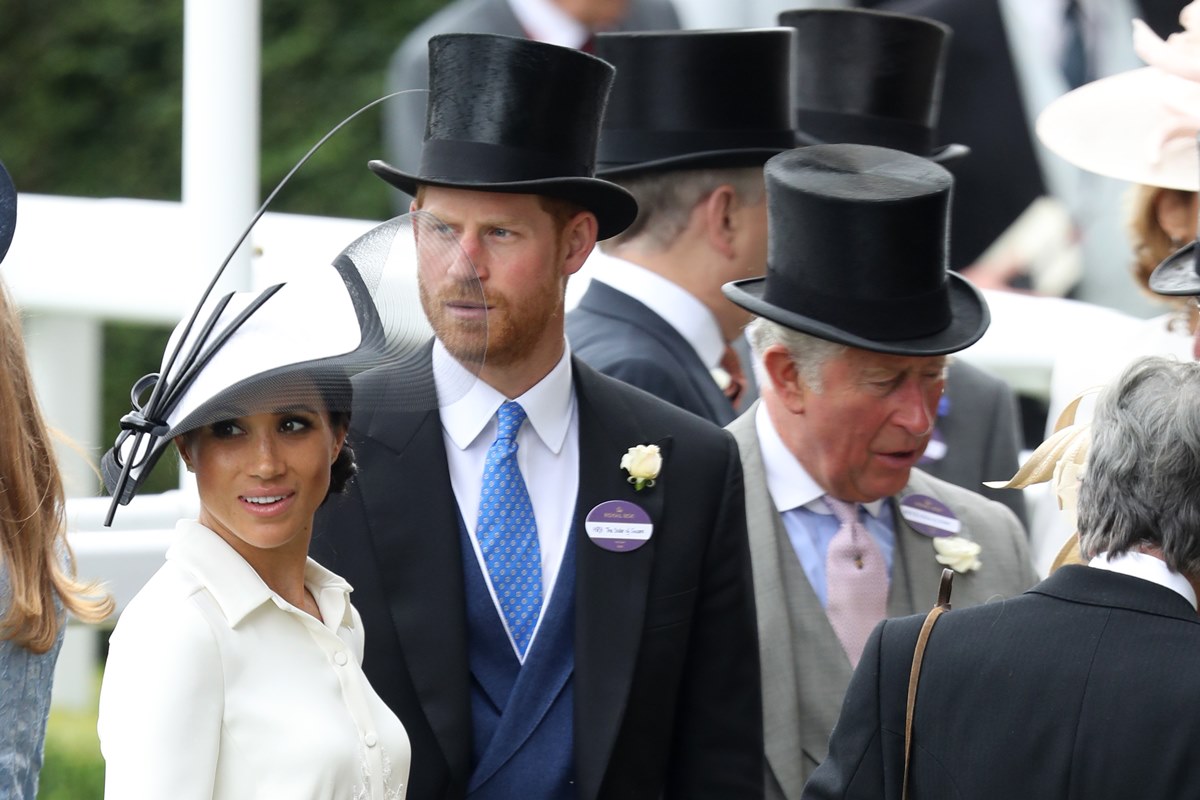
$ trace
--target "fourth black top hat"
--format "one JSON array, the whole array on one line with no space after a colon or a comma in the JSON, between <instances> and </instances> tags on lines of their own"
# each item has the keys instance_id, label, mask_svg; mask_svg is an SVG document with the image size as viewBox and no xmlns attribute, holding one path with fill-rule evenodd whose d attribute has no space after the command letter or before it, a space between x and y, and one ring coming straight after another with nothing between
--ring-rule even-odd
<instances>
[{"instance_id":1,"label":"fourth black top hat","mask_svg":"<svg viewBox=\"0 0 1200 800\"><path fill-rule=\"evenodd\" d=\"M604 121L598 152L598 173L607 177L665 170L760 166L771 156L795 145L790 118L789 74L791 30L769 29L611 33L597 36L596 54L616 66L617 74Z\"/></svg>"},{"instance_id":2,"label":"fourth black top hat","mask_svg":"<svg viewBox=\"0 0 1200 800\"><path fill-rule=\"evenodd\" d=\"M981 338L991 319L981 295L966 279L948 271L947 251L952 177L944 168L925 158L900 151L864 145L814 145L774 156L765 166L769 232L766 277L737 281L723 286L727 298L759 316L813 336L870 351L913 356L939 355L959 351Z\"/></svg>"},{"instance_id":3,"label":"fourth black top hat","mask_svg":"<svg viewBox=\"0 0 1200 800\"><path fill-rule=\"evenodd\" d=\"M636 201L621 187L594 177L596 146L605 105L614 74L613 66L580 51L515 37L486 34L442 34L429 41L430 90L425 137L418 174L405 173L381 161L371 161L369 167L384 180L412 195L420 185L551 196L574 202L596 214L599 224L598 239L610 238L625 229L637 215Z\"/></svg>"},{"instance_id":4,"label":"fourth black top hat","mask_svg":"<svg viewBox=\"0 0 1200 800\"><path fill-rule=\"evenodd\" d=\"M937 145L935 141L950 29L940 22L912 15L857 9L788 10L779 15L780 24L795 29L793 96L798 144L859 143L899 149L940 162L964 156L969 150L961 144Z\"/></svg>"}]
</instances>

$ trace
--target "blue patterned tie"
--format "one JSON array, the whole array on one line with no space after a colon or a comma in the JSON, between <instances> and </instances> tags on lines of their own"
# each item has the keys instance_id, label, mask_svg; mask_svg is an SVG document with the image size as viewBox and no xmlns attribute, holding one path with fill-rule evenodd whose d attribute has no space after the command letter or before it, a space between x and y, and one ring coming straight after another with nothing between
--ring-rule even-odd
<instances>
[{"instance_id":1,"label":"blue patterned tie","mask_svg":"<svg viewBox=\"0 0 1200 800\"><path fill-rule=\"evenodd\" d=\"M498 434L486 455L477 527L477 539L512 638L520 654L524 656L539 616L542 602L540 550L535 519L529 495L517 462L517 433L526 418L525 410L517 402L505 401L498 411Z\"/></svg>"}]
</instances>

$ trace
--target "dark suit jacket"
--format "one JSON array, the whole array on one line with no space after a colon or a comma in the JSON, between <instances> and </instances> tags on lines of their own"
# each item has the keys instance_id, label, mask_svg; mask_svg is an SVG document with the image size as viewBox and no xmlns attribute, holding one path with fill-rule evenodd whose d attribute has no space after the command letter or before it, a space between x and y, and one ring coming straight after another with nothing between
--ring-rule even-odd
<instances>
[{"instance_id":1,"label":"dark suit jacket","mask_svg":"<svg viewBox=\"0 0 1200 800\"><path fill-rule=\"evenodd\" d=\"M393 55L387 71L386 84L388 93L403 89L428 89L428 61L427 42L432 36L443 33L491 33L522 37L526 34L506 0L453 0L411 32L402 42ZM416 173L419 163L425 125L425 105L423 97L403 97L385 104L385 150L389 163L401 169ZM628 31L670 29L679 29L680 21L671 0L631 0L627 14L615 29Z\"/></svg>"},{"instance_id":2,"label":"dark suit jacket","mask_svg":"<svg viewBox=\"0 0 1200 800\"><path fill-rule=\"evenodd\" d=\"M638 300L598 281L592 281L577 307L566 315L566 331L573 354L600 372L642 389L668 402L722 426L732 421L735 416L732 406L692 346L673 327Z\"/></svg>"},{"instance_id":3,"label":"dark suit jacket","mask_svg":"<svg viewBox=\"0 0 1200 800\"><path fill-rule=\"evenodd\" d=\"M1093 800L1200 797L1200 760L1194 756L1200 736L1200 684L1195 675L1200 658L1200 617L1181 596L1152 582L1082 566L1066 566L1018 598L944 614L934 629L922 664L913 732L910 795L915 798L1041 798ZM803 798L901 798L906 693L914 647L923 616L882 622L873 634L852 681L826 759L807 784Z\"/></svg>"},{"instance_id":4,"label":"dark suit jacket","mask_svg":"<svg viewBox=\"0 0 1200 800\"><path fill-rule=\"evenodd\" d=\"M947 166L955 177L951 221L952 268L968 267L1037 197L1046 193L1016 72L998 0L858 0L862 7L920 15L946 23L954 30L949 45L939 127L939 142L967 144L972 150L971 155ZM1147 21L1164 35L1180 29L1176 18L1187 0L1144 0L1137 4Z\"/></svg>"},{"instance_id":5,"label":"dark suit jacket","mask_svg":"<svg viewBox=\"0 0 1200 800\"><path fill-rule=\"evenodd\" d=\"M942 459L924 461L919 465L922 470L941 479L983 495L1010 507L1027 530L1028 524L1024 495L1018 490L983 487L983 481L1008 480L1018 470L1021 441L1021 426L1015 395L1004 381L960 359L955 359L949 367L945 393L949 406L948 414L939 418L936 425L948 448Z\"/></svg>"},{"instance_id":6,"label":"dark suit jacket","mask_svg":"<svg viewBox=\"0 0 1200 800\"><path fill-rule=\"evenodd\" d=\"M573 364L579 419L579 492L575 502L576 575L574 709L575 771L580 800L761 798L762 752L760 681L740 464L732 437L712 425L591 370L577 360ZM409 800L461 799L470 771L471 743L464 588L457 503L451 489L439 413L379 413L354 419L352 437L360 471L347 492L319 512L311 553L354 585L353 603L362 615L366 633L364 669L374 688L405 724L413 747ZM583 518L596 504L618 498L645 508L655 525L652 538L635 552L611 552L594 545L583 530ZM618 464L629 446L659 443L665 459L657 485L636 493ZM526 480L553 480L553 476L526 476Z\"/></svg>"}]
</instances>

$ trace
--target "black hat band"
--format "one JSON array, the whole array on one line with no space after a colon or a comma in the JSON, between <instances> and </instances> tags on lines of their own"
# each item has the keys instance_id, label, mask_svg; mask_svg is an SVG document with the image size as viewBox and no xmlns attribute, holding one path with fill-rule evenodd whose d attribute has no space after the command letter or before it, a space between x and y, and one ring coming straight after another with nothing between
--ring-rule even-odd
<instances>
[{"instance_id":1,"label":"black hat band","mask_svg":"<svg viewBox=\"0 0 1200 800\"><path fill-rule=\"evenodd\" d=\"M797 138L808 143L864 143L903 151L922 156L930 154L934 147L934 131L930 126L894 118L805 109L796 109Z\"/></svg>"},{"instance_id":2,"label":"black hat band","mask_svg":"<svg viewBox=\"0 0 1200 800\"><path fill-rule=\"evenodd\" d=\"M771 268L762 300L779 308L865 338L878 341L905 341L931 336L948 328L952 322L949 293L945 282L930 291L893 298L879 299L863 297L848 298L826 294L793 280L789 274Z\"/></svg>"},{"instance_id":3,"label":"black hat band","mask_svg":"<svg viewBox=\"0 0 1200 800\"><path fill-rule=\"evenodd\" d=\"M605 128L600 141L598 162L607 165L644 163L691 154L719 151L789 149L795 144L792 130L749 130L745 129L727 130L650 130Z\"/></svg>"},{"instance_id":4,"label":"black hat band","mask_svg":"<svg viewBox=\"0 0 1200 800\"><path fill-rule=\"evenodd\" d=\"M565 158L558 158L551 154L498 144L461 140L427 139L423 147L419 173L423 181L462 180L468 175L471 183L481 184L520 182L578 177L590 179L593 175L593 165Z\"/></svg>"}]
</instances>

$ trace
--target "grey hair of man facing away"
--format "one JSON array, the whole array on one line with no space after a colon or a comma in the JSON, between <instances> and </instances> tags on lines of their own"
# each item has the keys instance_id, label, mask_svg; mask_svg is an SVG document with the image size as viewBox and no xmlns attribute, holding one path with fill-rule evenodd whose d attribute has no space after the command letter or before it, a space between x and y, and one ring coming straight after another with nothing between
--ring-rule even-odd
<instances>
[{"instance_id":1,"label":"grey hair of man facing away","mask_svg":"<svg viewBox=\"0 0 1200 800\"><path fill-rule=\"evenodd\" d=\"M1098 400L1092 423L1092 442L1080 491L1078 519L1082 552L1087 559L1106 552L1111 556L1135 549L1161 558L1171 570L1189 579L1194 586L1200 584L1200 451L1200 363L1176 361L1160 357L1148 357L1132 362L1115 384L1107 388Z\"/></svg>"},{"instance_id":2,"label":"grey hair of man facing away","mask_svg":"<svg viewBox=\"0 0 1200 800\"><path fill-rule=\"evenodd\" d=\"M734 198L741 206L755 206L763 200L765 191L761 167L701 169L659 172L617 179L637 200L639 212L633 224L622 233L600 243L601 251L618 256L623 247L632 246L654 252L666 250L673 245L689 224L694 210L720 188L729 187Z\"/></svg>"}]
</instances>

